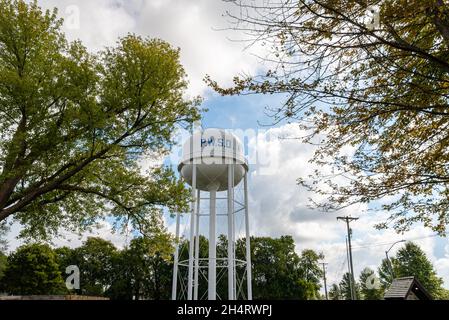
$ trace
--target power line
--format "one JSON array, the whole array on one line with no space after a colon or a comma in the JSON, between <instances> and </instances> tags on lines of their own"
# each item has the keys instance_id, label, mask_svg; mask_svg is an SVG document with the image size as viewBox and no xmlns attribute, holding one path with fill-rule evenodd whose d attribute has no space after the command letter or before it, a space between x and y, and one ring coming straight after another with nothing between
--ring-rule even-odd
<instances>
[{"instance_id":1,"label":"power line","mask_svg":"<svg viewBox=\"0 0 449 320\"><path fill-rule=\"evenodd\" d=\"M340 263L336 263L335 266L339 266L339 267L334 269L332 273L333 274L333 278L337 281L337 285L340 280L344 272L345 265L347 264L347 252L346 250L343 254L341 250L340 253L338 256L337 261Z\"/></svg>"},{"instance_id":2,"label":"power line","mask_svg":"<svg viewBox=\"0 0 449 320\"><path fill-rule=\"evenodd\" d=\"M390 245L396 242L397 241L393 241L389 242L383 242L371 244L356 246L351 247L354 249L358 249L371 247L384 246ZM433 235L432 235L417 237L405 239L406 241L410 241L423 239L441 236L440 234L435 234ZM443 233L447 235L449 234L449 232Z\"/></svg>"},{"instance_id":3,"label":"power line","mask_svg":"<svg viewBox=\"0 0 449 320\"><path fill-rule=\"evenodd\" d=\"M336 271L335 276L336 279L340 279L343 276L344 272L345 265L349 265L347 254L347 249L344 254L340 268Z\"/></svg>"}]
</instances>

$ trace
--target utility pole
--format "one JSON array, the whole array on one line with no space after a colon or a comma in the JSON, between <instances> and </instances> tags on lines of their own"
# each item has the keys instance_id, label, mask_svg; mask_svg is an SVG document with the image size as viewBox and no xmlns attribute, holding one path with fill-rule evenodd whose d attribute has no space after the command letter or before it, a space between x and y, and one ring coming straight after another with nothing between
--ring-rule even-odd
<instances>
[{"instance_id":1,"label":"utility pole","mask_svg":"<svg viewBox=\"0 0 449 320\"><path fill-rule=\"evenodd\" d=\"M321 263L323 267L323 276L324 282L325 294L326 300L329 300L328 297L327 285L326 276L326 265L329 264L324 262L322 263Z\"/></svg>"},{"instance_id":2,"label":"utility pole","mask_svg":"<svg viewBox=\"0 0 449 320\"><path fill-rule=\"evenodd\" d=\"M348 270L349 280L350 292L350 296L351 300L354 300L354 295L353 284L351 278L351 271L349 255L348 239L347 236L345 237L346 251L347 256L346 258Z\"/></svg>"},{"instance_id":3,"label":"utility pole","mask_svg":"<svg viewBox=\"0 0 449 320\"><path fill-rule=\"evenodd\" d=\"M347 216L345 217L337 217L337 220L341 220L346 222L347 227L348 241L349 260L350 268L350 281L352 284L352 288L353 300L357 300L356 289L354 274L353 261L352 257L351 236L352 232L350 228L350 222L358 220L359 218Z\"/></svg>"}]
</instances>

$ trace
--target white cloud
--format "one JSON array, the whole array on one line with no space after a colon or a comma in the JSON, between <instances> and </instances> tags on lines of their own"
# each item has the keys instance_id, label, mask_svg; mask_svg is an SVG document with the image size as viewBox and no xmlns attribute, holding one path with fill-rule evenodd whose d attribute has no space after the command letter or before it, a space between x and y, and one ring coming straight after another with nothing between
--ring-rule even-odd
<instances>
[{"instance_id":1,"label":"white cloud","mask_svg":"<svg viewBox=\"0 0 449 320\"><path fill-rule=\"evenodd\" d=\"M125 247L133 238L131 231L123 233L118 232L114 232L112 225L106 221L100 223L99 227L94 229L90 232L84 233L80 236L71 232L61 229L61 236L57 238L52 239L52 245L55 247L59 247L66 246L71 248L75 248L81 246L83 242L87 240L90 237L98 237L111 242L118 248L121 249ZM22 227L19 223L14 223L11 227L11 229L8 235L8 251L12 252L20 246L24 244L24 241L18 237Z\"/></svg>"},{"instance_id":2,"label":"white cloud","mask_svg":"<svg viewBox=\"0 0 449 320\"><path fill-rule=\"evenodd\" d=\"M57 7L60 18L65 18L64 30L69 40L73 40L80 39L91 51L98 51L105 47L114 45L119 37L133 31L136 25L132 10L121 1L104 0L88 1L81 0L77 1L65 0L46 0L38 2L43 8L50 9ZM79 12L79 27L75 22ZM136 5L139 1L129 1Z\"/></svg>"},{"instance_id":3,"label":"white cloud","mask_svg":"<svg viewBox=\"0 0 449 320\"><path fill-rule=\"evenodd\" d=\"M65 25L65 32L70 40L79 39L92 51L100 50L105 46L113 46L118 38L129 33L135 33L144 37L156 37L167 41L176 47L181 47L181 61L186 70L190 84L188 92L191 95L200 95L205 93L206 86L202 80L207 73L222 84L229 84L235 74L244 72L251 73L257 69L257 59L251 54L261 50L255 47L248 51L243 51L245 44L237 41L230 41L230 39L238 40L239 34L229 30L222 30L229 26L223 15L228 9L232 11L233 7L221 0L199 0L195 1L175 0L98 0L94 1L74 0L40 0L40 5L46 8L58 7L60 16L70 23ZM79 8L79 28L73 28L74 12L73 7Z\"/></svg>"},{"instance_id":4,"label":"white cloud","mask_svg":"<svg viewBox=\"0 0 449 320\"><path fill-rule=\"evenodd\" d=\"M445 247L444 256L440 258L435 260L435 266L438 271L439 276L442 276L445 281L446 286L448 284L449 274L449 245L448 243Z\"/></svg>"},{"instance_id":5,"label":"white cloud","mask_svg":"<svg viewBox=\"0 0 449 320\"><path fill-rule=\"evenodd\" d=\"M264 136L270 137L266 139L260 137L251 139L250 144L256 144L257 152L264 155L264 166L256 167L250 178L251 208L251 214L254 219L254 227L258 232L271 235L292 234L298 242L299 247L308 246L318 240L332 241L337 239L339 227L336 223L336 215L334 214L316 212L308 208L308 193L297 185L297 179L311 174L314 168L308 161L312 156L314 150L312 146L300 144L297 139L284 139L288 137L297 137L303 135L297 124L289 124L281 127L268 130Z\"/></svg>"},{"instance_id":6,"label":"white cloud","mask_svg":"<svg viewBox=\"0 0 449 320\"><path fill-rule=\"evenodd\" d=\"M256 59L247 51L243 52L244 43L230 41L229 38L235 39L238 35L234 32L221 30L227 27L227 23L223 16L226 10L230 10L229 5L220 0L211 1L207 0L188 1L180 0L172 0L168 1L147 1L137 17L137 33L154 37L159 37L181 48L181 59L186 69L191 85L189 90L191 94L200 94L204 92L205 86L202 80L207 73L221 83L228 84L234 75L243 72L253 72L257 68Z\"/></svg>"}]
</instances>

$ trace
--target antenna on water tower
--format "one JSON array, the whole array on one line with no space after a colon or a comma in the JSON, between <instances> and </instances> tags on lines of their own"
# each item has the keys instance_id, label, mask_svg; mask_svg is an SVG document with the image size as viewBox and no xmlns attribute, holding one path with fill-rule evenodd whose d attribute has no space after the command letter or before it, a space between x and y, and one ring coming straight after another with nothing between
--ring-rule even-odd
<instances>
[{"instance_id":1,"label":"antenna on water tower","mask_svg":"<svg viewBox=\"0 0 449 320\"><path fill-rule=\"evenodd\" d=\"M198 300L199 292L199 271L207 268L207 288L208 300L217 300L217 268L227 268L228 278L228 300L238 299L236 271L237 266L245 269L247 284L247 299L252 300L250 243L248 205L248 185L247 181L248 165L244 155L242 145L235 135L220 129L211 129L201 130L201 123L194 123L192 134L184 144L182 159L177 169L183 178L192 188L192 201L190 211L189 255L187 260L179 260L179 244L176 244L174 263L172 297L175 301L178 297L178 282L177 276L180 267L187 267L187 300ZM246 242L245 260L236 259L235 250L235 216L237 212L235 208L234 189L243 180L244 186L244 202L238 211L244 211ZM227 206L227 256L223 258L217 258L216 245L217 214L216 210L217 192L226 192L226 198ZM201 216L207 216L209 220L208 236L209 240L208 258L199 258L199 247L200 225L199 221ZM209 207L208 214L200 214L201 191L209 194ZM176 222L176 238L179 239L179 213ZM206 271L200 274L205 275Z\"/></svg>"}]
</instances>

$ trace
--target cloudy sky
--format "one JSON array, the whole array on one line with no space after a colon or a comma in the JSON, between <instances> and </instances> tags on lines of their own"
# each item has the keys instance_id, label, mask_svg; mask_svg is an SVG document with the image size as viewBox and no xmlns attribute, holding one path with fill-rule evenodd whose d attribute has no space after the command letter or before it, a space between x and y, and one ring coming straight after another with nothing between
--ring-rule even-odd
<instances>
[{"instance_id":1,"label":"cloudy sky","mask_svg":"<svg viewBox=\"0 0 449 320\"><path fill-rule=\"evenodd\" d=\"M270 123L264 114L264 107L277 104L282 97L269 96L220 97L205 86L202 80L207 73L222 85L229 84L234 75L242 73L255 73L264 67L255 56L261 54L261 48L255 47L244 50L244 43L237 41L243 36L225 29L227 22L223 15L229 8L227 4L219 0L98 0L92 1L78 0L40 0L42 7L58 6L60 15L66 19L65 31L69 39L81 39L91 51L101 50L105 46L113 46L118 37L131 32L145 36L161 38L180 48L182 61L190 80L189 95L200 95L204 97L204 106L210 110L204 117L203 126L243 130L259 136L252 136L248 144L260 154L269 154L269 161L262 166L253 165L250 177L250 202L251 230L254 235L275 237L287 234L294 236L298 251L308 247L324 253L328 264L328 282L339 281L347 269L345 245L345 224L336 220L337 214L325 214L307 209L307 200L310 195L296 185L296 178L307 175L312 169L307 162L313 150L310 146L303 145L294 140L282 139L277 137L294 137L302 134L295 124L284 124L273 127L261 127L259 123ZM398 235L391 231L378 232L372 226L383 218L382 214L364 214L365 207L360 206L347 209L337 215L361 216L359 220L353 223L354 265L357 275L363 267L377 268L392 242L402 239L412 239L423 248L433 262L439 274L445 281L445 286L449 289L449 244L447 240L434 237L432 233L418 226L406 234ZM96 233L121 246L130 238L110 233L110 228L106 225ZM67 234L67 240L57 240L58 244L80 245L80 239ZM14 238L18 231L14 227L10 236L12 249L21 243ZM174 221L167 217L168 228L172 231Z\"/></svg>"}]
</instances>

